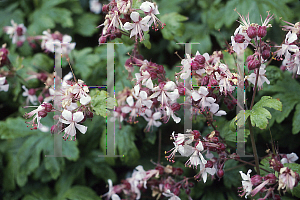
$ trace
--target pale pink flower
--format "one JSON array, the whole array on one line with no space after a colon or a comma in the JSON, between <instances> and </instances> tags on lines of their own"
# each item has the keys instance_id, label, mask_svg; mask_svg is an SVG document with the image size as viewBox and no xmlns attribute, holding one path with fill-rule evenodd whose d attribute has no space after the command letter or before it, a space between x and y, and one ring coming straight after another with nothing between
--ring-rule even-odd
<instances>
[{"instance_id":1,"label":"pale pink flower","mask_svg":"<svg viewBox=\"0 0 300 200\"><path fill-rule=\"evenodd\" d=\"M186 163L185 165L191 167L191 165L195 166L197 168L198 165L202 163L203 164L205 165L207 162L204 158L201 152L205 149L204 148L201 141L199 141L196 147L197 148L193 148L194 152L193 153L189 159Z\"/></svg>"},{"instance_id":2,"label":"pale pink flower","mask_svg":"<svg viewBox=\"0 0 300 200\"><path fill-rule=\"evenodd\" d=\"M293 163L298 160L298 157L296 153L290 153L292 154L288 154L287 153L286 158L282 158L281 161L282 164L289 163Z\"/></svg>"},{"instance_id":3,"label":"pale pink flower","mask_svg":"<svg viewBox=\"0 0 300 200\"><path fill-rule=\"evenodd\" d=\"M206 183L207 179L207 174L209 174L213 176L215 173L216 175L216 169L214 167L210 168L206 168L205 165L206 164L200 163L200 171L199 175L202 175L203 182Z\"/></svg>"},{"instance_id":4,"label":"pale pink flower","mask_svg":"<svg viewBox=\"0 0 300 200\"><path fill-rule=\"evenodd\" d=\"M143 115L144 118L147 122L148 120L148 123L145 129L145 131L149 132L152 126L156 126L157 127L161 126L162 123L159 121L155 121L158 120L161 118L161 113L159 112L151 113L153 112L149 109L146 109L145 111L145 115Z\"/></svg>"},{"instance_id":5,"label":"pale pink flower","mask_svg":"<svg viewBox=\"0 0 300 200\"><path fill-rule=\"evenodd\" d=\"M156 16L158 14L160 14L158 10L158 6L155 4L151 2L146 1L141 4L140 9L144 11L146 15L150 16L151 18L148 24L150 27L153 22L154 24L154 26L152 26L152 29L156 29L154 30L157 31L159 27L164 28L165 23L164 25Z\"/></svg>"},{"instance_id":6,"label":"pale pink flower","mask_svg":"<svg viewBox=\"0 0 300 200\"><path fill-rule=\"evenodd\" d=\"M89 3L90 11L96 14L100 14L102 10L102 4L97 0L90 0Z\"/></svg>"},{"instance_id":7,"label":"pale pink flower","mask_svg":"<svg viewBox=\"0 0 300 200\"><path fill-rule=\"evenodd\" d=\"M14 44L18 42L22 42L23 43L26 39L25 32L26 34L27 28L23 25L25 24L19 24L19 25L14 22L14 20L11 20L11 22L12 26L6 26L3 28L5 33L9 34L12 39L12 43Z\"/></svg>"},{"instance_id":8,"label":"pale pink flower","mask_svg":"<svg viewBox=\"0 0 300 200\"><path fill-rule=\"evenodd\" d=\"M120 13L125 14L127 14L129 9L131 8L131 1L125 0L117 0L117 7Z\"/></svg>"},{"instance_id":9,"label":"pale pink flower","mask_svg":"<svg viewBox=\"0 0 300 200\"><path fill-rule=\"evenodd\" d=\"M37 128L41 130L43 132L47 132L49 131L49 127L45 126L40 123L41 118L43 118L37 114L41 111L45 111L45 107L42 105L47 102L44 102L44 103L40 105L34 110L28 113L25 113L23 117L27 119L32 117L33 116L34 116L32 120L30 122L26 122L27 124L31 124L33 127L33 129L37 129Z\"/></svg>"},{"instance_id":10,"label":"pale pink flower","mask_svg":"<svg viewBox=\"0 0 300 200\"><path fill-rule=\"evenodd\" d=\"M143 106L145 106L150 109L152 105L153 102L152 101L148 99L147 94L145 91L141 91L141 89L139 85L136 85L134 88L134 92L132 92L132 95L137 99L136 103L136 107L140 109Z\"/></svg>"},{"instance_id":11,"label":"pale pink flower","mask_svg":"<svg viewBox=\"0 0 300 200\"><path fill-rule=\"evenodd\" d=\"M178 89L174 89L176 88L176 84L172 81L168 81L163 87L160 85L153 88L154 93L149 97L152 98L158 97L157 100L161 102L162 107L169 106L169 102L171 101L172 102L179 98L179 94Z\"/></svg>"},{"instance_id":12,"label":"pale pink flower","mask_svg":"<svg viewBox=\"0 0 300 200\"><path fill-rule=\"evenodd\" d=\"M162 193L165 197L170 197L169 200L180 200L180 198L173 193L168 189L167 191L166 189L166 191Z\"/></svg>"},{"instance_id":13,"label":"pale pink flower","mask_svg":"<svg viewBox=\"0 0 300 200\"><path fill-rule=\"evenodd\" d=\"M288 189L292 190L295 185L296 181L296 176L295 172L294 172L290 169L288 167L284 167L280 169L279 181L278 190L287 188Z\"/></svg>"},{"instance_id":14,"label":"pale pink flower","mask_svg":"<svg viewBox=\"0 0 300 200\"><path fill-rule=\"evenodd\" d=\"M124 25L124 29L129 31L130 30L131 30L130 39L132 36L136 36L136 41L138 37L142 42L144 39L144 35L143 31L147 31L149 30L148 21L149 21L151 17L150 16L146 16L142 19L141 20L138 12L133 12L130 14L131 20L132 18L133 23L126 22Z\"/></svg>"},{"instance_id":15,"label":"pale pink flower","mask_svg":"<svg viewBox=\"0 0 300 200\"><path fill-rule=\"evenodd\" d=\"M23 84L22 88L25 90L22 95L25 97L27 97L26 101L27 105L29 101L34 105L38 104L37 103L37 96L35 94L31 94L25 86Z\"/></svg>"},{"instance_id":16,"label":"pale pink flower","mask_svg":"<svg viewBox=\"0 0 300 200\"><path fill-rule=\"evenodd\" d=\"M84 119L84 116L82 112L79 112L73 113L67 110L64 110L62 113L62 117L64 118L59 118L59 121L65 124L69 124L70 125L63 130L65 130L65 134L63 137L67 139L70 135L70 140L72 140L72 137L75 136L75 141L76 139L76 131L75 126L81 133L85 134L87 130L87 127L79 124L77 123L81 121ZM67 137L64 136L68 135L67 136Z\"/></svg>"}]
</instances>

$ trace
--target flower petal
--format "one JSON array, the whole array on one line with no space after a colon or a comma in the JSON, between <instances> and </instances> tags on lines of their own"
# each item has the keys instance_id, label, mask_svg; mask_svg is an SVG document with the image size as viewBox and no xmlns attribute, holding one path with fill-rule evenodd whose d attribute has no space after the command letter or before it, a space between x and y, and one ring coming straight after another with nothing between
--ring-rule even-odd
<instances>
[{"instance_id":1,"label":"flower petal","mask_svg":"<svg viewBox=\"0 0 300 200\"><path fill-rule=\"evenodd\" d=\"M138 22L139 20L139 13L137 12L132 12L130 15L131 19L135 22Z\"/></svg>"},{"instance_id":2,"label":"flower petal","mask_svg":"<svg viewBox=\"0 0 300 200\"><path fill-rule=\"evenodd\" d=\"M85 134L87 130L87 127L86 126L75 123L76 128L82 133Z\"/></svg>"},{"instance_id":3,"label":"flower petal","mask_svg":"<svg viewBox=\"0 0 300 200\"><path fill-rule=\"evenodd\" d=\"M79 122L83 120L84 118L84 116L82 112L77 112L73 114L73 121L75 122Z\"/></svg>"},{"instance_id":4,"label":"flower petal","mask_svg":"<svg viewBox=\"0 0 300 200\"><path fill-rule=\"evenodd\" d=\"M65 109L62 113L62 117L63 115L64 119L66 119L66 120L71 122L72 120L72 113L70 111L66 110Z\"/></svg>"}]
</instances>

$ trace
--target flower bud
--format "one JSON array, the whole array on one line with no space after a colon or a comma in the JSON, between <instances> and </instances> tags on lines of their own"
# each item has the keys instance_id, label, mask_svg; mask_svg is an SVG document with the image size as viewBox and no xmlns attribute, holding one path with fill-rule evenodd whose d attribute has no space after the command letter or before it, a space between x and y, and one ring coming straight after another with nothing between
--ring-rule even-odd
<instances>
[{"instance_id":1,"label":"flower bud","mask_svg":"<svg viewBox=\"0 0 300 200\"><path fill-rule=\"evenodd\" d=\"M48 77L47 74L43 73L39 73L37 76L37 78L43 82L47 82L46 81Z\"/></svg>"},{"instance_id":2,"label":"flower bud","mask_svg":"<svg viewBox=\"0 0 300 200\"><path fill-rule=\"evenodd\" d=\"M209 160L208 160L206 164L205 163L205 168L212 168L213 166L213 162Z\"/></svg>"},{"instance_id":3,"label":"flower bud","mask_svg":"<svg viewBox=\"0 0 300 200\"><path fill-rule=\"evenodd\" d=\"M262 37L266 36L267 32L266 28L268 27L265 26L259 26L257 30L257 36L261 38L264 38Z\"/></svg>"},{"instance_id":4,"label":"flower bud","mask_svg":"<svg viewBox=\"0 0 300 200\"><path fill-rule=\"evenodd\" d=\"M269 180L269 185L271 185L275 183L276 183L276 176L273 174L268 174L264 176L263 179L265 180Z\"/></svg>"},{"instance_id":5,"label":"flower bud","mask_svg":"<svg viewBox=\"0 0 300 200\"><path fill-rule=\"evenodd\" d=\"M24 42L22 41L17 41L16 45L18 46L16 47L21 47L22 46Z\"/></svg>"},{"instance_id":6,"label":"flower bud","mask_svg":"<svg viewBox=\"0 0 300 200\"><path fill-rule=\"evenodd\" d=\"M270 56L270 51L268 50L264 50L262 53L262 58L265 60L269 58Z\"/></svg>"},{"instance_id":7,"label":"flower bud","mask_svg":"<svg viewBox=\"0 0 300 200\"><path fill-rule=\"evenodd\" d=\"M240 34L236 34L234 37L235 42L239 43L243 43L245 41L245 37L244 36Z\"/></svg>"},{"instance_id":8,"label":"flower bud","mask_svg":"<svg viewBox=\"0 0 300 200\"><path fill-rule=\"evenodd\" d=\"M246 60L246 62L249 62L255 59L256 58L252 55L249 55Z\"/></svg>"},{"instance_id":9,"label":"flower bud","mask_svg":"<svg viewBox=\"0 0 300 200\"><path fill-rule=\"evenodd\" d=\"M155 169L158 170L160 175L162 175L164 172L164 168L161 166L156 166Z\"/></svg>"},{"instance_id":10,"label":"flower bud","mask_svg":"<svg viewBox=\"0 0 300 200\"><path fill-rule=\"evenodd\" d=\"M204 56L200 55L197 55L194 59L194 61L198 62L198 63L203 65L205 62L206 61Z\"/></svg>"},{"instance_id":11,"label":"flower bud","mask_svg":"<svg viewBox=\"0 0 300 200\"><path fill-rule=\"evenodd\" d=\"M39 116L43 118L47 116L47 112L44 110L42 110L38 112L38 116Z\"/></svg>"},{"instance_id":12,"label":"flower bud","mask_svg":"<svg viewBox=\"0 0 300 200\"><path fill-rule=\"evenodd\" d=\"M221 151L225 151L226 147L224 143L218 143L219 147L217 148Z\"/></svg>"},{"instance_id":13,"label":"flower bud","mask_svg":"<svg viewBox=\"0 0 300 200\"><path fill-rule=\"evenodd\" d=\"M41 95L38 96L38 101L41 102L43 101L43 96Z\"/></svg>"},{"instance_id":14,"label":"flower bud","mask_svg":"<svg viewBox=\"0 0 300 200\"><path fill-rule=\"evenodd\" d=\"M260 62L257 60L251 60L253 61L249 61L247 65L249 70L253 70L259 67L260 67Z\"/></svg>"},{"instance_id":15,"label":"flower bud","mask_svg":"<svg viewBox=\"0 0 300 200\"><path fill-rule=\"evenodd\" d=\"M220 179L221 178L224 176L224 170L220 169L217 171L217 175Z\"/></svg>"},{"instance_id":16,"label":"flower bud","mask_svg":"<svg viewBox=\"0 0 300 200\"><path fill-rule=\"evenodd\" d=\"M99 38L99 45L105 43L106 43L106 37L102 36Z\"/></svg>"},{"instance_id":17,"label":"flower bud","mask_svg":"<svg viewBox=\"0 0 300 200\"><path fill-rule=\"evenodd\" d=\"M171 105L171 109L174 111L176 111L180 110L181 106L179 103L174 103Z\"/></svg>"},{"instance_id":18,"label":"flower bud","mask_svg":"<svg viewBox=\"0 0 300 200\"><path fill-rule=\"evenodd\" d=\"M36 44L31 42L29 42L29 44L33 50L34 49L36 48Z\"/></svg>"},{"instance_id":19,"label":"flower bud","mask_svg":"<svg viewBox=\"0 0 300 200\"><path fill-rule=\"evenodd\" d=\"M28 94L31 95L35 95L36 90L33 88L32 88L28 90Z\"/></svg>"},{"instance_id":20,"label":"flower bud","mask_svg":"<svg viewBox=\"0 0 300 200\"><path fill-rule=\"evenodd\" d=\"M51 112L52 110L52 104L50 103L43 103L42 105L45 109L46 112Z\"/></svg>"},{"instance_id":21,"label":"flower bud","mask_svg":"<svg viewBox=\"0 0 300 200\"><path fill-rule=\"evenodd\" d=\"M18 26L16 30L16 32L18 36L22 36L23 34L23 28Z\"/></svg>"},{"instance_id":22,"label":"flower bud","mask_svg":"<svg viewBox=\"0 0 300 200\"><path fill-rule=\"evenodd\" d=\"M189 188L193 188L194 187L194 183L193 182L189 182L189 186L188 184Z\"/></svg>"},{"instance_id":23,"label":"flower bud","mask_svg":"<svg viewBox=\"0 0 300 200\"><path fill-rule=\"evenodd\" d=\"M53 133L57 132L57 125L52 125L50 130L51 134L55 134Z\"/></svg>"},{"instance_id":24,"label":"flower bud","mask_svg":"<svg viewBox=\"0 0 300 200\"><path fill-rule=\"evenodd\" d=\"M251 183L252 183L254 187L262 183L262 177L259 175L255 175L251 177Z\"/></svg>"},{"instance_id":25,"label":"flower bud","mask_svg":"<svg viewBox=\"0 0 300 200\"><path fill-rule=\"evenodd\" d=\"M176 168L174 167L172 168L173 172L174 175L178 175L179 176L183 174L183 172L182 168Z\"/></svg>"},{"instance_id":26,"label":"flower bud","mask_svg":"<svg viewBox=\"0 0 300 200\"><path fill-rule=\"evenodd\" d=\"M246 31L249 38L252 39L256 37L257 35L257 28L253 26L249 26L251 27L248 27L247 31Z\"/></svg>"},{"instance_id":27,"label":"flower bud","mask_svg":"<svg viewBox=\"0 0 300 200\"><path fill-rule=\"evenodd\" d=\"M188 187L185 191L186 194L189 195L191 191Z\"/></svg>"},{"instance_id":28,"label":"flower bud","mask_svg":"<svg viewBox=\"0 0 300 200\"><path fill-rule=\"evenodd\" d=\"M180 192L180 189L177 187L176 186L173 190L173 193L177 196L179 196Z\"/></svg>"},{"instance_id":29,"label":"flower bud","mask_svg":"<svg viewBox=\"0 0 300 200\"><path fill-rule=\"evenodd\" d=\"M7 56L9 52L5 47L5 45L3 45L3 46L0 50L0 67L3 67L6 63L7 65L8 60L8 56Z\"/></svg>"},{"instance_id":30,"label":"flower bud","mask_svg":"<svg viewBox=\"0 0 300 200\"><path fill-rule=\"evenodd\" d=\"M202 80L202 85L205 86L208 84L209 80L208 76L204 76Z\"/></svg>"},{"instance_id":31,"label":"flower bud","mask_svg":"<svg viewBox=\"0 0 300 200\"><path fill-rule=\"evenodd\" d=\"M107 5L103 5L102 10L102 12L107 13L109 12L109 6Z\"/></svg>"},{"instance_id":32,"label":"flower bud","mask_svg":"<svg viewBox=\"0 0 300 200\"><path fill-rule=\"evenodd\" d=\"M194 135L194 139L198 139L201 135L199 131L198 130L194 130L190 133Z\"/></svg>"},{"instance_id":33,"label":"flower bud","mask_svg":"<svg viewBox=\"0 0 300 200\"><path fill-rule=\"evenodd\" d=\"M200 64L197 62L193 61L191 64L191 69L196 71L196 70L200 69Z\"/></svg>"}]
</instances>

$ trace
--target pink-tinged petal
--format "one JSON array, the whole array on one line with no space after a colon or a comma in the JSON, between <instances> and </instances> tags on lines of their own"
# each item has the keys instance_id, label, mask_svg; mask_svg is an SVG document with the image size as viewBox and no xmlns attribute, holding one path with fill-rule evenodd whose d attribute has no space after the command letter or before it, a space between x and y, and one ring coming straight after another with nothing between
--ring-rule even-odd
<instances>
[{"instance_id":1,"label":"pink-tinged petal","mask_svg":"<svg viewBox=\"0 0 300 200\"><path fill-rule=\"evenodd\" d=\"M77 107L78 109L78 107L77 103L72 103L68 106L66 106L66 109L70 111L75 110Z\"/></svg>"},{"instance_id":2,"label":"pink-tinged petal","mask_svg":"<svg viewBox=\"0 0 300 200\"><path fill-rule=\"evenodd\" d=\"M153 89L153 83L151 79L152 78L149 78L146 83L146 87L150 88L148 89Z\"/></svg>"},{"instance_id":3,"label":"pink-tinged petal","mask_svg":"<svg viewBox=\"0 0 300 200\"><path fill-rule=\"evenodd\" d=\"M72 123L67 127L65 128L65 132L67 135L74 136L76 135L76 131L75 128L74 123Z\"/></svg>"},{"instance_id":4,"label":"pink-tinged petal","mask_svg":"<svg viewBox=\"0 0 300 200\"><path fill-rule=\"evenodd\" d=\"M162 88L165 90L172 90L172 91L176 88L176 84L172 81L167 81L169 82L166 82L165 86Z\"/></svg>"},{"instance_id":5,"label":"pink-tinged petal","mask_svg":"<svg viewBox=\"0 0 300 200\"><path fill-rule=\"evenodd\" d=\"M160 91L158 91L154 93L148 98L155 98L162 92Z\"/></svg>"},{"instance_id":6,"label":"pink-tinged petal","mask_svg":"<svg viewBox=\"0 0 300 200\"><path fill-rule=\"evenodd\" d=\"M72 113L70 111L66 110L65 109L62 113L62 115L64 118L65 119L68 121L71 121L69 122L73 121L72 118Z\"/></svg>"},{"instance_id":7,"label":"pink-tinged petal","mask_svg":"<svg viewBox=\"0 0 300 200\"><path fill-rule=\"evenodd\" d=\"M147 93L145 91L141 91L139 95L141 98L141 99L146 100L147 98Z\"/></svg>"},{"instance_id":8,"label":"pink-tinged petal","mask_svg":"<svg viewBox=\"0 0 300 200\"><path fill-rule=\"evenodd\" d=\"M127 102L129 106L133 106L134 105L134 101L132 96L128 96L130 97L127 97L126 102Z\"/></svg>"},{"instance_id":9,"label":"pink-tinged petal","mask_svg":"<svg viewBox=\"0 0 300 200\"><path fill-rule=\"evenodd\" d=\"M153 125L157 127L161 126L163 124L159 121L153 121Z\"/></svg>"},{"instance_id":10,"label":"pink-tinged petal","mask_svg":"<svg viewBox=\"0 0 300 200\"><path fill-rule=\"evenodd\" d=\"M212 104L210 108L210 110L212 113L216 113L219 109L219 105L217 104Z\"/></svg>"},{"instance_id":11,"label":"pink-tinged petal","mask_svg":"<svg viewBox=\"0 0 300 200\"><path fill-rule=\"evenodd\" d=\"M72 123L72 122L64 120L65 119L59 118L59 121L65 124L69 124Z\"/></svg>"},{"instance_id":12,"label":"pink-tinged petal","mask_svg":"<svg viewBox=\"0 0 300 200\"><path fill-rule=\"evenodd\" d=\"M87 127L86 126L75 123L76 128L82 133L85 134L87 130Z\"/></svg>"},{"instance_id":13,"label":"pink-tinged petal","mask_svg":"<svg viewBox=\"0 0 300 200\"><path fill-rule=\"evenodd\" d=\"M161 118L161 113L159 112L157 112L153 114L153 119L156 120Z\"/></svg>"},{"instance_id":14,"label":"pink-tinged petal","mask_svg":"<svg viewBox=\"0 0 300 200\"><path fill-rule=\"evenodd\" d=\"M135 22L138 22L139 20L139 13L137 12L132 12L130 15L131 19Z\"/></svg>"},{"instance_id":15,"label":"pink-tinged petal","mask_svg":"<svg viewBox=\"0 0 300 200\"><path fill-rule=\"evenodd\" d=\"M214 175L216 173L216 169L214 168L206 168L206 172L210 174L210 175Z\"/></svg>"},{"instance_id":16,"label":"pink-tinged petal","mask_svg":"<svg viewBox=\"0 0 300 200\"><path fill-rule=\"evenodd\" d=\"M82 112L77 112L73 114L73 121L75 122L79 122L83 120L84 118L84 116Z\"/></svg>"},{"instance_id":17,"label":"pink-tinged petal","mask_svg":"<svg viewBox=\"0 0 300 200\"><path fill-rule=\"evenodd\" d=\"M121 108L121 111L124 113L128 113L133 109L127 106L125 106Z\"/></svg>"},{"instance_id":18,"label":"pink-tinged petal","mask_svg":"<svg viewBox=\"0 0 300 200\"><path fill-rule=\"evenodd\" d=\"M189 77L189 73L182 73L180 76L181 79L187 79Z\"/></svg>"},{"instance_id":19,"label":"pink-tinged petal","mask_svg":"<svg viewBox=\"0 0 300 200\"><path fill-rule=\"evenodd\" d=\"M124 24L124 29L126 30L130 30L134 28L135 24L127 22Z\"/></svg>"},{"instance_id":20,"label":"pink-tinged petal","mask_svg":"<svg viewBox=\"0 0 300 200\"><path fill-rule=\"evenodd\" d=\"M137 84L134 88L134 92L135 96L138 96L140 90L140 86L138 85Z\"/></svg>"},{"instance_id":21,"label":"pink-tinged petal","mask_svg":"<svg viewBox=\"0 0 300 200\"><path fill-rule=\"evenodd\" d=\"M86 95L82 95L80 99L80 103L83 105L87 105L91 100L91 97L88 95L84 96Z\"/></svg>"},{"instance_id":22,"label":"pink-tinged petal","mask_svg":"<svg viewBox=\"0 0 300 200\"><path fill-rule=\"evenodd\" d=\"M199 93L200 94L204 96L208 95L208 93L209 93L207 88L203 86L201 86L198 91Z\"/></svg>"},{"instance_id":23,"label":"pink-tinged petal","mask_svg":"<svg viewBox=\"0 0 300 200\"><path fill-rule=\"evenodd\" d=\"M137 30L137 26L135 24L131 32L130 37L130 39L133 35L134 36L138 34Z\"/></svg>"},{"instance_id":24,"label":"pink-tinged petal","mask_svg":"<svg viewBox=\"0 0 300 200\"><path fill-rule=\"evenodd\" d=\"M153 102L150 100L145 100L141 102L143 103L143 104L150 109L152 105Z\"/></svg>"},{"instance_id":25,"label":"pink-tinged petal","mask_svg":"<svg viewBox=\"0 0 300 200\"><path fill-rule=\"evenodd\" d=\"M208 53L204 53L203 55L205 58L207 62L210 58L209 54Z\"/></svg>"}]
</instances>

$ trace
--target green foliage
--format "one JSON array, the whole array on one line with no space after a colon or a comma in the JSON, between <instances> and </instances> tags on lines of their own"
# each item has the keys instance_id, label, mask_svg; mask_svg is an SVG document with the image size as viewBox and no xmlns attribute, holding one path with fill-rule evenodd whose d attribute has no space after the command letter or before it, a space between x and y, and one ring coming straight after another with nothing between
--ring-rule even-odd
<instances>
[{"instance_id":1,"label":"green foliage","mask_svg":"<svg viewBox=\"0 0 300 200\"><path fill-rule=\"evenodd\" d=\"M93 89L90 93L91 99L92 97L91 102L94 110L97 115L101 115L103 117L109 116L110 111L106 109L113 109L115 105L116 107L117 105L117 103L114 98L109 97L107 92L103 90L99 91L98 89Z\"/></svg>"},{"instance_id":2,"label":"green foliage","mask_svg":"<svg viewBox=\"0 0 300 200\"><path fill-rule=\"evenodd\" d=\"M163 37L168 40L173 40L175 35L181 36L183 33L183 23L180 23L187 20L188 18L175 12L171 12L173 13L168 13L162 16L160 16L160 20L164 23L166 24L165 28L161 30Z\"/></svg>"},{"instance_id":3,"label":"green foliage","mask_svg":"<svg viewBox=\"0 0 300 200\"><path fill-rule=\"evenodd\" d=\"M268 96L263 96L259 102L258 102L253 106L252 110L241 110L237 116L237 124L239 127L244 126L245 122L250 115L250 117L251 122L252 126L256 126L261 129L265 129L266 128L268 123L268 119L271 119L271 113L266 109L263 107L267 107L272 108L276 110L282 111L282 103L278 100Z\"/></svg>"},{"instance_id":4,"label":"green foliage","mask_svg":"<svg viewBox=\"0 0 300 200\"><path fill-rule=\"evenodd\" d=\"M91 189L87 187L83 186L75 186L71 188L62 196L66 199L79 200L100 200L101 198Z\"/></svg>"}]
</instances>

